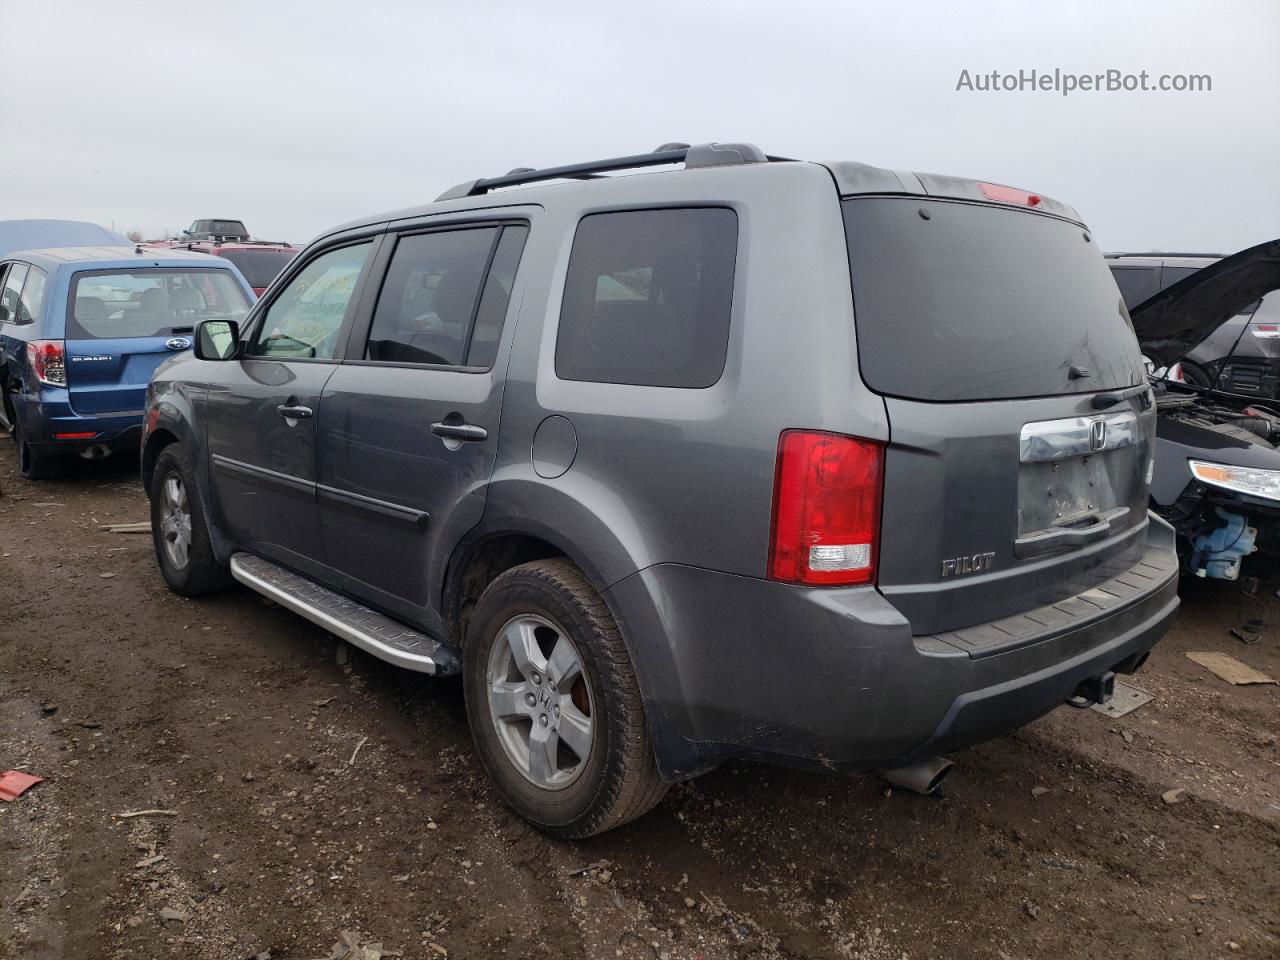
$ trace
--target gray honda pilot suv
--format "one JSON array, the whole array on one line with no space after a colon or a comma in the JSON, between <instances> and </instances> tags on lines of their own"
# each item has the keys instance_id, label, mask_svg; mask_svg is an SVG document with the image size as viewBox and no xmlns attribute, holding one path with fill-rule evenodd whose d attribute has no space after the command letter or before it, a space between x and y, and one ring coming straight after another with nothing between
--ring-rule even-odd
<instances>
[{"instance_id":1,"label":"gray honda pilot suv","mask_svg":"<svg viewBox=\"0 0 1280 960\"><path fill-rule=\"evenodd\" d=\"M461 674L477 752L509 804L553 836L584 837L641 816L676 782L738 757L846 772L882 770L899 782L928 790L946 767L939 755L1003 733L1062 704L1104 701L1117 673L1137 670L1175 613L1177 567L1170 528L1146 512L1155 411L1122 298L1087 228L1067 205L1000 185L843 162L820 164L771 158L750 144L669 145L647 154L465 182L426 206L359 220L323 234L277 279L244 322L205 321L193 351L162 366L149 388L143 458L158 564L171 589L190 596L239 581L381 659L431 675Z\"/></svg>"}]
</instances>

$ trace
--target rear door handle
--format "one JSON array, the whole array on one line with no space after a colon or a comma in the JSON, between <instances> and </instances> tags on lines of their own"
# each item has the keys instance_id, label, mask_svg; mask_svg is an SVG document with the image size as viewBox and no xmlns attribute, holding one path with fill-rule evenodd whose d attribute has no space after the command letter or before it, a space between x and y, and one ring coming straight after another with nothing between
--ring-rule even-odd
<instances>
[{"instance_id":1,"label":"rear door handle","mask_svg":"<svg viewBox=\"0 0 1280 960\"><path fill-rule=\"evenodd\" d=\"M313 417L313 410L309 407L302 405L281 404L276 408L279 415L287 419L307 419Z\"/></svg>"},{"instance_id":2,"label":"rear door handle","mask_svg":"<svg viewBox=\"0 0 1280 960\"><path fill-rule=\"evenodd\" d=\"M452 423L442 421L431 424L431 432L439 437L467 441L482 441L487 439L487 430L481 426L465 423Z\"/></svg>"},{"instance_id":3,"label":"rear door handle","mask_svg":"<svg viewBox=\"0 0 1280 960\"><path fill-rule=\"evenodd\" d=\"M1014 555L1021 559L1037 556L1067 547L1081 546L1105 538L1129 515L1129 507L1120 507L1093 516L1089 522L1076 526L1055 526L1018 538L1014 543Z\"/></svg>"}]
</instances>

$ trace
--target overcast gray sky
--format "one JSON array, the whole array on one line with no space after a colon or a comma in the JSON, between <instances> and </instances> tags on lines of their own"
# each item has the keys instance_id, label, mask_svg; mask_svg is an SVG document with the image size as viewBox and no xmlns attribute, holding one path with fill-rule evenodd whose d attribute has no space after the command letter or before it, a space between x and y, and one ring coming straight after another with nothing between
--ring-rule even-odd
<instances>
[{"instance_id":1,"label":"overcast gray sky","mask_svg":"<svg viewBox=\"0 0 1280 960\"><path fill-rule=\"evenodd\" d=\"M750 140L772 153L810 159L854 159L892 167L979 177L1042 191L1079 208L1105 249L1236 249L1280 235L1280 5L1276 0L1132 3L872 2L594 2L524 3L248 2L224 0L200 4L0 0L0 114L9 122L0 160L0 218L54 217L92 220L150 234L208 216L241 217L258 237L299 241L350 217L426 202L455 182L509 170L645 151L665 141ZM961 72L1054 70L1209 74L1212 92L957 92Z\"/></svg>"}]
</instances>

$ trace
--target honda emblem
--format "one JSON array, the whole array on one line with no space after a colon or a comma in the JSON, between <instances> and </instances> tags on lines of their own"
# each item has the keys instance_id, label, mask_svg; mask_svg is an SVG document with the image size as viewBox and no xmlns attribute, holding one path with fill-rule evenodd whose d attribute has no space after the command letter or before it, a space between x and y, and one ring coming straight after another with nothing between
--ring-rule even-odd
<instances>
[{"instance_id":1,"label":"honda emblem","mask_svg":"<svg viewBox=\"0 0 1280 960\"><path fill-rule=\"evenodd\" d=\"M1089 440L1089 446L1091 451L1098 451L1103 449L1106 443L1107 424L1105 420L1095 420L1090 423Z\"/></svg>"}]
</instances>

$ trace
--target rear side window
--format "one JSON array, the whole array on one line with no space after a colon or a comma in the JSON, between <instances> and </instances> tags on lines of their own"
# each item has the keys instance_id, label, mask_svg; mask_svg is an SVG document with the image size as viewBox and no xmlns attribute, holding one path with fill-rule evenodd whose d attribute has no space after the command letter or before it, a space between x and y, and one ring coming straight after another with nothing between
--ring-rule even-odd
<instances>
[{"instance_id":1,"label":"rear side window","mask_svg":"<svg viewBox=\"0 0 1280 960\"><path fill-rule=\"evenodd\" d=\"M496 360L498 346L508 307L516 270L528 233L528 228L523 226L505 227L494 256L478 308L465 366L491 368Z\"/></svg>"},{"instance_id":2,"label":"rear side window","mask_svg":"<svg viewBox=\"0 0 1280 960\"><path fill-rule=\"evenodd\" d=\"M556 374L560 379L679 388L705 388L715 383L723 373L727 350L737 246L737 215L728 208L680 208L595 214L582 218L575 235L566 281L556 348Z\"/></svg>"},{"instance_id":3,"label":"rear side window","mask_svg":"<svg viewBox=\"0 0 1280 960\"><path fill-rule=\"evenodd\" d=\"M1111 271L1127 307L1132 309L1156 294L1159 290L1159 268L1155 266L1112 266Z\"/></svg>"},{"instance_id":4,"label":"rear side window","mask_svg":"<svg viewBox=\"0 0 1280 960\"><path fill-rule=\"evenodd\" d=\"M376 307L366 350L366 360L460 366L463 362L467 341L487 264L500 230L490 227L404 236L397 242Z\"/></svg>"},{"instance_id":5,"label":"rear side window","mask_svg":"<svg viewBox=\"0 0 1280 960\"><path fill-rule=\"evenodd\" d=\"M16 322L20 324L30 324L39 318L43 305L47 282L47 274L40 268L32 266L29 271L27 278L22 290L19 309Z\"/></svg>"},{"instance_id":6,"label":"rear side window","mask_svg":"<svg viewBox=\"0 0 1280 960\"><path fill-rule=\"evenodd\" d=\"M384 362L489 368L493 364L515 272L528 230L523 226L489 227L442 231L401 237L397 242L376 307L364 358Z\"/></svg>"},{"instance_id":7,"label":"rear side window","mask_svg":"<svg viewBox=\"0 0 1280 960\"><path fill-rule=\"evenodd\" d=\"M864 383L881 394L931 401L964 401L1090 393L1143 383L1145 373L1124 305L1100 253L1079 225L1046 215L981 204L910 198L864 197L843 201L851 273L859 364Z\"/></svg>"}]
</instances>

